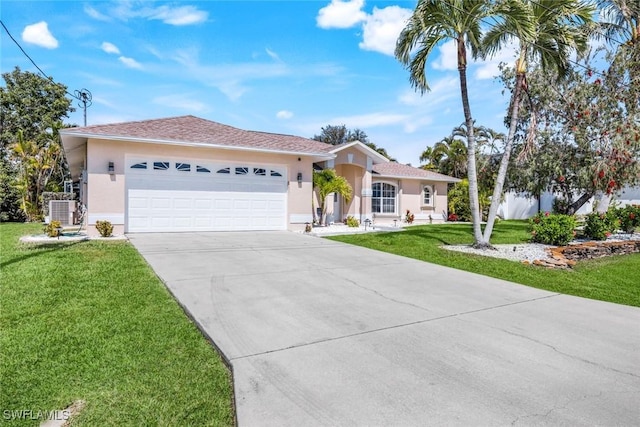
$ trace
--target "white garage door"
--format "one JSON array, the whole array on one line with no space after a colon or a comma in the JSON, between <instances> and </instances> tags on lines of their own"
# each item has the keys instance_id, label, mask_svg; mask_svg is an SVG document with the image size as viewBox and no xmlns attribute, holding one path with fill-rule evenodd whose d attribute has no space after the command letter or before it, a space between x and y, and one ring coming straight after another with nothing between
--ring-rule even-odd
<instances>
[{"instance_id":1,"label":"white garage door","mask_svg":"<svg viewBox=\"0 0 640 427\"><path fill-rule=\"evenodd\" d=\"M126 175L127 197L127 232L136 232L282 230L286 230L287 185L286 170L283 166L235 164L213 164L205 162L158 159L149 160L133 159L128 162Z\"/></svg>"}]
</instances>

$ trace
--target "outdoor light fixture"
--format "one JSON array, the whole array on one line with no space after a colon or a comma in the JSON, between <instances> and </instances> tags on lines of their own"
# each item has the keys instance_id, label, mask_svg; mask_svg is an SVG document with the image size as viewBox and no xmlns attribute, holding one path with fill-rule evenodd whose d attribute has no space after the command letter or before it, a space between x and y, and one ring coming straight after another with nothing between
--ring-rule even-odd
<instances>
[{"instance_id":1,"label":"outdoor light fixture","mask_svg":"<svg viewBox=\"0 0 640 427\"><path fill-rule=\"evenodd\" d=\"M114 162L109 162L108 165L108 172L113 175L115 173Z\"/></svg>"},{"instance_id":2,"label":"outdoor light fixture","mask_svg":"<svg viewBox=\"0 0 640 427\"><path fill-rule=\"evenodd\" d=\"M301 184L302 182L302 173L300 172L298 172L297 176L297 180L298 184Z\"/></svg>"}]
</instances>

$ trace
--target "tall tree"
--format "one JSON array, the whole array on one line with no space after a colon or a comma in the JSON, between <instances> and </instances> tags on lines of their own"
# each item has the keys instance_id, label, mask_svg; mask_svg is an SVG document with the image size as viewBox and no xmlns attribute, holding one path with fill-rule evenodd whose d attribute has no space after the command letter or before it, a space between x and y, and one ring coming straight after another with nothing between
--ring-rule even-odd
<instances>
[{"instance_id":1,"label":"tall tree","mask_svg":"<svg viewBox=\"0 0 640 427\"><path fill-rule=\"evenodd\" d=\"M41 216L40 196L43 190L58 190L62 185L66 172L66 165L59 146L58 130L63 126L62 121L72 111L71 102L66 96L66 86L54 82L31 72L23 72L17 67L11 72L2 74L6 86L0 88L0 156L14 167L4 168L8 179L17 183L17 188L22 194L22 206L28 218L34 220Z\"/></svg>"},{"instance_id":2,"label":"tall tree","mask_svg":"<svg viewBox=\"0 0 640 427\"><path fill-rule=\"evenodd\" d=\"M590 24L595 10L592 5L576 0L505 0L497 3L494 12L500 19L488 30L482 42L489 55L503 48L508 42L517 41L519 53L515 66L515 84L513 88L509 110L509 130L503 155L496 180L487 222L484 229L483 240L489 244L501 199L512 149L518 125L519 110L523 93L526 89L526 76L529 62L538 62L543 69L554 71L559 78L564 78L570 70L570 55L575 51L582 53L586 51Z\"/></svg>"},{"instance_id":3,"label":"tall tree","mask_svg":"<svg viewBox=\"0 0 640 427\"><path fill-rule=\"evenodd\" d=\"M530 103L524 104L520 112L521 121L516 140L516 150L527 144L531 153L515 160L510 177L510 188L538 195L544 191L550 190L562 194L558 208L565 213L572 214L596 194L612 195L623 187L637 184L640 178L640 117L638 110L640 99L640 84L633 84L631 58L610 51L605 57L610 63L605 70L599 71L587 60L569 74L566 79L558 80L538 67L529 72L528 87ZM505 69L503 73L503 81L508 85L513 83L513 69ZM532 134L536 136L528 144L525 137ZM535 132L529 131L532 126L536 127Z\"/></svg>"},{"instance_id":4,"label":"tall tree","mask_svg":"<svg viewBox=\"0 0 640 427\"><path fill-rule=\"evenodd\" d=\"M467 163L467 148L463 141L452 136L448 136L437 142L422 153L420 160L425 161L433 165L437 168L438 172L458 178L466 177Z\"/></svg>"},{"instance_id":5,"label":"tall tree","mask_svg":"<svg viewBox=\"0 0 640 427\"><path fill-rule=\"evenodd\" d=\"M395 161L395 159L388 154L385 148L379 147L374 143L370 141L366 132L358 128L351 130L349 129L344 125L328 125L322 128L320 135L315 135L312 139L332 145L339 145L355 141L359 141L373 150L384 156L391 161Z\"/></svg>"},{"instance_id":6,"label":"tall tree","mask_svg":"<svg viewBox=\"0 0 640 427\"><path fill-rule=\"evenodd\" d=\"M321 216L318 221L320 225L324 224L326 217L326 209L327 211L326 200L330 193L336 193L342 196L348 204L354 194L352 188L345 177L337 175L334 169L325 169L323 170L313 172L313 185L316 192L321 210Z\"/></svg>"},{"instance_id":7,"label":"tall tree","mask_svg":"<svg viewBox=\"0 0 640 427\"><path fill-rule=\"evenodd\" d=\"M640 2L632 0L598 0L597 4L601 12L601 17L599 24L603 36L614 43L626 42L631 45L637 45L640 41ZM617 40L618 37L622 37L624 41Z\"/></svg>"},{"instance_id":8,"label":"tall tree","mask_svg":"<svg viewBox=\"0 0 640 427\"><path fill-rule=\"evenodd\" d=\"M2 74L6 87L0 87L0 139L2 143L2 148L6 149L17 140L18 131L22 131L23 138L34 142L40 146L45 145L50 139L54 126L60 127L60 123L74 110L70 99L66 98L66 85L56 83L37 74L21 70L18 66L13 71Z\"/></svg>"},{"instance_id":9,"label":"tall tree","mask_svg":"<svg viewBox=\"0 0 640 427\"><path fill-rule=\"evenodd\" d=\"M312 139L325 143L332 145L339 145L348 142L348 138L349 132L346 127L343 123L342 125L329 125L322 127L320 135L314 135Z\"/></svg>"},{"instance_id":10,"label":"tall tree","mask_svg":"<svg viewBox=\"0 0 640 427\"><path fill-rule=\"evenodd\" d=\"M467 49L469 48L473 57L481 55L481 25L488 12L488 3L483 0L420 0L396 42L395 56L409 71L411 85L423 94L429 90L426 73L427 60L436 47L446 40L453 40L457 47L457 61L460 83L460 91L467 133L467 168L469 184L469 196L472 215L475 246L481 247L487 245L482 236L476 165L476 150L473 120L470 108L466 72L468 59Z\"/></svg>"}]
</instances>

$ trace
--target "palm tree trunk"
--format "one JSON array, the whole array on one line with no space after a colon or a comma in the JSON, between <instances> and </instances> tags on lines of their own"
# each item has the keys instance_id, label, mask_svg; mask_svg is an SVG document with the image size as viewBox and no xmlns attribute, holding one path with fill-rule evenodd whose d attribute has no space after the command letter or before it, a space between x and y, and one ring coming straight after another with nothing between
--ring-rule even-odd
<instances>
[{"instance_id":1,"label":"palm tree trunk","mask_svg":"<svg viewBox=\"0 0 640 427\"><path fill-rule=\"evenodd\" d=\"M497 215L498 208L500 204L510 158L511 151L513 146L518 119L520 100L524 83L525 75L524 71L518 71L516 77L516 82L512 98L510 125L507 139L495 184L493 194L483 237L486 242L489 244Z\"/></svg>"},{"instance_id":2,"label":"palm tree trunk","mask_svg":"<svg viewBox=\"0 0 640 427\"><path fill-rule=\"evenodd\" d=\"M481 220L479 204L476 164L474 125L469 104L466 74L466 49L463 38L457 40L458 54L458 67L463 108L467 130L467 168L469 187L469 194L474 236L474 247L485 247L488 243L483 240L481 225Z\"/></svg>"}]
</instances>

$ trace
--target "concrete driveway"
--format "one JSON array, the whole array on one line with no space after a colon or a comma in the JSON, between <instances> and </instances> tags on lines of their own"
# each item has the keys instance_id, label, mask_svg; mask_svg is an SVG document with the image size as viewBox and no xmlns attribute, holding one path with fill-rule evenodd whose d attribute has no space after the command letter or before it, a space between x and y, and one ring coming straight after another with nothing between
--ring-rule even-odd
<instances>
[{"instance_id":1,"label":"concrete driveway","mask_svg":"<svg viewBox=\"0 0 640 427\"><path fill-rule=\"evenodd\" d=\"M173 293L225 355L233 367L239 426L392 425L640 425L640 309L557 294L490 278L310 236L286 232L246 233L134 234L129 238Z\"/></svg>"}]
</instances>

